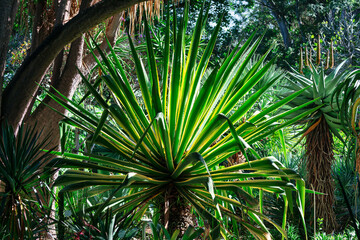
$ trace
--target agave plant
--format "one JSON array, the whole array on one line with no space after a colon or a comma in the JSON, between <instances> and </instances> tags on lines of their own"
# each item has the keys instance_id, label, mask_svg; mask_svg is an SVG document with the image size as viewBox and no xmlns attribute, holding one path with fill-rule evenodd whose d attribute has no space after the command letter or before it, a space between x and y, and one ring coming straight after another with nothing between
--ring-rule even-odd
<instances>
[{"instance_id":1,"label":"agave plant","mask_svg":"<svg viewBox=\"0 0 360 240\"><path fill-rule=\"evenodd\" d=\"M331 168L334 158L333 135L343 141L339 131L343 131L345 128L340 116L340 107L344 102L343 94L336 94L336 100L332 99L336 93L340 83L347 82L355 76L355 72L344 68L345 61L333 69L328 69L328 62L325 67L319 65L313 65L307 57L306 66L303 72L301 67L299 72L294 69L289 74L288 92L282 95L286 97L303 88L308 88L304 92L292 101L287 104L290 108L294 108L312 100L315 101L295 114L290 114L288 117L292 118L303 112L313 109L316 110L301 121L304 126L301 139L306 138L305 146L307 162L307 181L309 188L326 195L317 195L315 199L312 203L315 209L315 214L317 218L323 218L324 224L324 230L329 233L336 229L336 221L333 208L334 200L334 194L333 179L331 173ZM321 64L319 54L320 48L318 48L317 64ZM320 45L318 40L318 47Z\"/></svg>"},{"instance_id":2,"label":"agave plant","mask_svg":"<svg viewBox=\"0 0 360 240\"><path fill-rule=\"evenodd\" d=\"M50 221L46 216L50 216L51 204L49 204L47 196L41 185L51 174L51 170L44 170L52 155L48 153L43 153L40 149L45 148L48 137L41 141L39 140L41 133L36 132L34 128L26 128L21 124L16 137L12 127L4 123L1 128L0 147L0 184L4 187L0 193L0 223L5 229L3 234L8 233L12 239L23 239L26 237L29 239L35 239L37 234L45 230Z\"/></svg>"},{"instance_id":3,"label":"agave plant","mask_svg":"<svg viewBox=\"0 0 360 240\"><path fill-rule=\"evenodd\" d=\"M142 96L142 103L135 97L129 80L114 52L107 57L102 54L102 61L96 59L104 74L101 78L113 96L108 102L83 76L84 82L103 110L101 116L91 113L77 103L59 94L50 96L70 111L74 117L70 118L65 116L63 122L88 132L91 136L88 140L88 146L95 144L100 145L122 156L122 159L88 153L83 155L64 153L62 157L52 161L57 167L71 168L57 179L56 184L66 186L60 191L63 193L89 187L89 196L108 191L113 194L104 203L93 206L90 210L95 210L95 219L108 206L112 206L112 212L122 212L123 221L135 220L140 218L152 203L160 203L161 222L170 233L178 229L182 235L191 223L191 207L201 220L206 230L206 234L216 240L222 235L231 234L232 228L237 228L241 225L252 233L257 239L267 239L269 233L263 221L269 221L285 236L284 230L264 215L259 208L259 202L254 193L258 190L284 195L291 207L297 201L300 211L304 212L304 200L305 196L304 181L293 171L285 168L273 157L259 158L249 145L287 125L291 124L312 111L307 111L282 124L276 122L304 106L297 107L279 115L267 116L303 92L302 90L264 109L245 120L246 114L261 96L279 77L274 78L240 105L239 100L249 92L262 78L273 63L273 59L262 66L267 54L263 55L249 71L245 68L252 57L262 38L255 39L254 35L241 46L237 46L217 69L206 70L220 27L220 19L199 61L198 49L207 16L207 11L201 10L192 37L190 49L186 52L184 43L188 14L187 8L183 18L174 33L174 50L170 50L170 18L167 18L165 37L164 59L160 67L156 63L148 26L145 19L145 32L147 44L147 68L145 68L129 36L129 42L135 65ZM246 163L225 167L220 164L240 150L248 160ZM124 188L130 189L128 196L114 197L117 191ZM91 169L107 171L111 174L92 173ZM89 169L89 171L80 171L75 168ZM296 191L296 201L292 197Z\"/></svg>"}]
</instances>

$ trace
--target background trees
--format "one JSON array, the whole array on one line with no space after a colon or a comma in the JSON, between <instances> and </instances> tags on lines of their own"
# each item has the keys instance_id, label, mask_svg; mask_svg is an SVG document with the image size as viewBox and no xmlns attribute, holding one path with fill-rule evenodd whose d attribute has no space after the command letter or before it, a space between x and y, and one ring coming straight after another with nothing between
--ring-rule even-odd
<instances>
[{"instance_id":1,"label":"background trees","mask_svg":"<svg viewBox=\"0 0 360 240\"><path fill-rule=\"evenodd\" d=\"M60 0L54 1L39 0L35 1L0 1L0 51L1 119L9 121L16 128L23 120L30 126L37 121L41 123L40 127L53 134L53 145L57 147L59 138L58 123L61 117L44 105L37 105L35 98L43 93L38 87L39 83L48 88L51 84L70 100L79 84L80 77L77 68L86 74L97 64L86 49L84 42L85 31L98 37L97 41L104 52L109 52L108 43L104 40L106 36L112 46L116 40L119 23L134 26L133 18L139 17L145 12L142 6L146 5L147 13L161 12L160 0L153 2L108 0L96 1L85 0L81 1ZM296 67L300 48L306 46L313 55L318 45L309 40L319 35L324 47L328 49L331 39L335 49L335 65L346 59L345 66L358 64L359 54L359 3L355 1L289 1L275 0L241 1L219 0L211 2L209 18L214 20L220 11L224 11L224 27L219 29L219 37L216 43L216 51L209 64L210 68L220 66L224 59L238 43L242 44L248 36L257 30L259 35L265 32L262 43L258 47L258 53L264 54L275 41L276 47L269 52L269 56L277 56L276 63L284 69ZM65 110L47 96L42 102L64 114ZM190 1L191 11L198 13L201 5L199 1ZM130 31L134 38L141 42L143 38L136 32L142 27L134 27L135 31ZM205 26L206 33L212 32L216 24L211 21ZM195 26L195 14L189 16L189 27ZM183 10L183 3L179 2L171 8L177 8L181 14ZM155 21L154 27L160 27L156 31L161 32L162 21ZM15 53L9 61L8 46L10 40L10 49ZM278 92L278 88L276 93L271 94L273 98L265 100L272 104ZM23 61L22 57L25 53L28 45L28 58ZM210 33L201 40L208 41ZM134 77L135 69L128 72ZM18 51L16 46L21 45L22 50ZM134 67L133 63L128 60L129 65ZM285 140L282 146L286 150ZM174 13L174 20L179 17ZM100 22L100 27L93 29ZM264 106L258 106L260 110ZM330 174L329 168L326 174ZM142 2L140 5L133 5ZM325 56L326 51L321 55ZM125 15L120 14L125 11Z\"/></svg>"},{"instance_id":2,"label":"background trees","mask_svg":"<svg viewBox=\"0 0 360 240\"><path fill-rule=\"evenodd\" d=\"M121 21L121 14L115 15L140 1L116 1L115 6L111 0L99 1L83 1L78 5L73 1L58 0L54 1L13 1L2 1L0 10L4 12L1 33L1 73L0 86L5 75L6 55L9 41L13 29L17 31L23 31L26 36L31 36L31 47L27 55L31 54L11 79L11 83L7 85L2 98L2 118L8 118L12 125L17 124L26 118L29 123L39 120L44 120L43 116L54 116L45 108L39 109L30 117L39 83L49 69L52 69L51 85L56 86L69 96L73 95L70 89L75 89L79 79L75 65L83 70L90 69L95 64L90 57L83 56L83 43L80 37L70 48L69 53L64 55L64 47L87 31L111 16L107 23L106 35L112 43L116 38L116 30ZM320 31L324 34L324 41L334 37L339 39L334 44L340 55L344 57L348 56L353 60L358 52L354 43L356 39L348 38L356 35L348 33L343 36L341 30L356 32L357 10L359 6L356 2L350 1L340 4L336 1L250 1L215 1L209 16L216 16L221 9L225 9L224 21L227 23L227 27L221 29L218 44L224 52L215 53L220 56L226 53L236 41L240 41L243 36L248 36L253 31L257 29L261 32L267 30L264 43L259 48L260 52L264 53L273 40L281 36L282 42L277 49L277 54L281 55L280 65L288 68L287 63L295 65L299 47L307 42L308 38ZM158 1L154 4L147 4L155 9L160 7ZM191 7L199 6L198 1L191 1ZM212 31L212 26L210 21L206 31ZM58 118L47 122L58 122ZM49 130L53 130L55 126L49 126ZM79 60L85 57L84 64ZM107 44L104 42L102 47L106 48ZM51 104L51 100L47 99L47 103ZM331 35L336 31L335 37ZM43 42L48 35L47 41Z\"/></svg>"}]
</instances>

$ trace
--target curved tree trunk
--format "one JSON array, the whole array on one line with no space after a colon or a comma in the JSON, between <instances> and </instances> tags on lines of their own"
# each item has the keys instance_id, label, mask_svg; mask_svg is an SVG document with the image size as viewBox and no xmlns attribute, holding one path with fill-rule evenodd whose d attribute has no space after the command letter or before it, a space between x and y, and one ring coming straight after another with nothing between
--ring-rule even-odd
<instances>
[{"instance_id":1,"label":"curved tree trunk","mask_svg":"<svg viewBox=\"0 0 360 240\"><path fill-rule=\"evenodd\" d=\"M65 66L62 71L62 64L64 60L63 49L56 58L56 59L53 71L54 73L51 83L52 87L59 91L68 98L72 98L73 95L77 87L78 83L76 76L78 74L77 69L81 69L82 65L84 42L83 36L82 36L72 42L69 53L67 57ZM41 124L40 127L42 127L45 132L52 135L51 142L49 147L57 147L59 144L59 139L58 124L62 117L61 115L57 114L51 109L43 104L37 107L33 114L29 114L33 104L32 102L28 110L29 117L25 119L26 125L33 125L37 123L46 122L46 124ZM61 106L53 101L50 97L46 97L43 102L47 105L64 114L66 113ZM81 0L80 13L90 7L92 0ZM59 8L59 15L66 11L66 4L63 4L64 9ZM57 24L62 26L62 21Z\"/></svg>"},{"instance_id":2,"label":"curved tree trunk","mask_svg":"<svg viewBox=\"0 0 360 240\"><path fill-rule=\"evenodd\" d=\"M51 86L60 92L66 97L70 99L72 98L81 80L81 78L78 69L81 69L82 73L86 76L93 67L97 64L91 53L83 57L83 52L84 41L82 37L73 42L63 70L61 72L61 76L52 80ZM25 120L27 125L32 125L38 122L45 122L48 124L43 125L44 131L52 134L52 139L49 147L55 147L59 145L60 136L58 124L63 118L63 116L54 112L53 108L65 116L66 110L61 106L49 97L47 97L42 101L47 105L40 104L32 114ZM122 14L117 14L112 18L107 27L106 36L111 45L114 45L117 37L117 31L121 21ZM106 53L110 52L110 49L105 39L99 47ZM100 57L98 52L96 50L95 54Z\"/></svg>"},{"instance_id":3,"label":"curved tree trunk","mask_svg":"<svg viewBox=\"0 0 360 240\"><path fill-rule=\"evenodd\" d=\"M2 101L2 107L1 116L7 119L12 126L16 126L23 121L34 97L38 89L38 84L42 79L45 73L57 55L65 46L81 36L85 32L100 23L104 20L129 7L145 0L132 0L128 1L122 0L103 0L77 15L64 25L57 27L30 56L26 58L24 62L10 83L6 88L3 94Z\"/></svg>"},{"instance_id":4,"label":"curved tree trunk","mask_svg":"<svg viewBox=\"0 0 360 240\"><path fill-rule=\"evenodd\" d=\"M333 232L337 226L335 213L333 208L334 202L334 181L331 174L331 167L334 160L333 143L333 137L329 129L329 127L324 117L321 117L319 124L310 132L306 136L306 146L307 168L307 176L309 188L321 193L325 193L325 195L315 195L315 203L313 197L311 197L312 205L315 209L316 219L323 218L323 229L328 233Z\"/></svg>"}]
</instances>

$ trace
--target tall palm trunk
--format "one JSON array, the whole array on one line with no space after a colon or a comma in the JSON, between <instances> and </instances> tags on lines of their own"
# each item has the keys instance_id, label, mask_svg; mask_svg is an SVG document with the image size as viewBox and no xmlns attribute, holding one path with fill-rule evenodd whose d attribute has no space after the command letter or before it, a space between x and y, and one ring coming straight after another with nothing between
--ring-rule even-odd
<instances>
[{"instance_id":1,"label":"tall palm trunk","mask_svg":"<svg viewBox=\"0 0 360 240\"><path fill-rule=\"evenodd\" d=\"M312 205L315 209L316 219L323 218L323 230L330 233L336 229L337 224L333 207L334 201L334 192L333 179L331 173L331 167L334 159L333 144L333 138L328 125L328 124L323 116L313 126L315 128L306 135L306 146L307 168L307 176L309 187L314 189L315 191L324 193L326 195L316 195L315 198L311 197Z\"/></svg>"}]
</instances>

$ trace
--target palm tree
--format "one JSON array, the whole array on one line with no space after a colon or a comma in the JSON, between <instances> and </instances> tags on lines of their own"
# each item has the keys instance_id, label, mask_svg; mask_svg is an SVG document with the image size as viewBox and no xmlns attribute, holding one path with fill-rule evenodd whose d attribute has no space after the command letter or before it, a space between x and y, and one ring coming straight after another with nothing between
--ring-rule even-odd
<instances>
[{"instance_id":1,"label":"palm tree","mask_svg":"<svg viewBox=\"0 0 360 240\"><path fill-rule=\"evenodd\" d=\"M285 87L290 90L282 96L286 97L301 89L307 89L293 101L287 104L291 109L310 101L314 102L296 113L289 115L290 119L300 113L312 109L316 110L300 122L304 127L301 139L306 138L305 144L307 164L307 180L308 188L312 189L318 192L324 193L324 195L316 195L315 201L311 198L316 218L322 218L324 230L329 233L336 229L336 220L333 207L334 201L334 183L331 173L331 167L334 160L334 156L333 135L343 141L339 132L345 129L340 119L340 112L339 105L332 99L338 84L347 80L354 76L354 72L343 69L345 62L341 63L335 69L327 69L329 65L328 60L325 67L318 65L313 65L307 56L305 69L302 68L302 58L301 60L299 72L294 69L289 74L289 84ZM337 95L336 101L341 104L343 100L343 95ZM319 54L320 48L318 48L318 53L317 64L320 64ZM333 59L332 53L329 60Z\"/></svg>"},{"instance_id":2,"label":"palm tree","mask_svg":"<svg viewBox=\"0 0 360 240\"><path fill-rule=\"evenodd\" d=\"M147 43L147 70L144 66L129 37L130 46L135 64L142 97L142 103L136 98L130 85L128 78L114 52L108 58L102 53L102 62L97 59L98 63L104 74L101 78L108 88L112 96L110 101L105 100L96 88L83 77L84 82L103 110L101 117L86 110L79 104L58 94L50 94L51 97L71 112L74 117L65 116L63 122L89 133L88 146L97 144L121 155L122 159L96 155L89 152L85 155L77 155L69 153L56 153L64 157L52 161L57 167L71 168L57 179L56 184L65 186L60 194L88 187L90 196L109 191L111 195L107 201L91 208L97 217L106 208L112 207L114 213L121 212L124 217L122 221L132 221L140 218L153 202L161 202L162 222L168 230L180 229L182 233L191 222L189 215L192 208L202 220L208 235L217 240L221 235L231 234L231 228L240 225L247 229L258 239L268 239L269 233L263 221L267 221L274 225L282 234L286 235L283 229L273 222L258 210L259 202L255 195L256 190L284 195L290 204L297 203L303 213L305 196L304 181L292 170L284 168L279 161L272 157L259 158L249 145L311 113L312 109L282 124L277 121L305 106L300 106L270 118L266 117L303 92L301 90L249 117L247 121L243 121L246 114L262 95L280 76L275 77L239 105L239 102L262 78L273 64L274 59L261 66L265 60L267 53L250 69L246 70L247 65L261 41L253 36L241 47L237 46L224 61L222 65L207 72L207 68L220 26L220 19L200 59L198 57L198 50L208 11L200 11L189 50L185 50L185 40L188 12L187 7L177 30L174 26L173 49L170 48L170 17L166 21L164 59L159 67L156 62L148 25L145 20L145 32ZM240 150L249 162L225 167L220 164ZM130 194L115 198L116 192L123 188L130 189ZM92 173L91 169L108 171L112 174ZM80 171L75 168L90 169L89 171ZM296 191L296 202L291 194Z\"/></svg>"}]
</instances>

